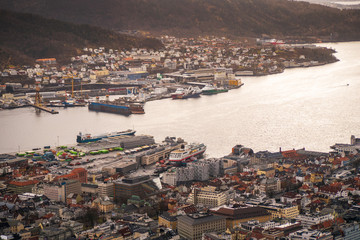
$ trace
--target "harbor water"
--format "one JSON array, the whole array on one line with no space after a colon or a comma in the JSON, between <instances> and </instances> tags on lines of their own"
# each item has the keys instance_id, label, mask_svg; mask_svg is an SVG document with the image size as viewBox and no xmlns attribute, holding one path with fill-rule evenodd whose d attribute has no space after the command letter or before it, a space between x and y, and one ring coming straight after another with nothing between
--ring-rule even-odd
<instances>
[{"instance_id":1,"label":"harbor water","mask_svg":"<svg viewBox=\"0 0 360 240\"><path fill-rule=\"evenodd\" d=\"M360 42L348 42L346 43L330 43L321 45L333 48L337 51L336 56L340 61L335 63L316 67L287 69L284 73L259 77L246 77L242 78L245 85L239 89L211 96L202 96L197 99L175 100L167 99L145 103L145 110L146 114L125 116L107 113L100 113L89 111L87 107L59 109L59 114L55 115L44 112L36 114L34 108L26 108L0 111L0 153L23 151L38 147L63 145L76 143L76 136L79 132L97 134L134 128L138 134L154 135L156 141L160 142L167 136L174 136L182 138L189 142L201 142L208 146L206 154L210 157L219 157L230 153L232 147L236 144L241 144L258 151L262 150L277 151L280 146L283 150L303 148L318 151L329 151L329 146L335 143L349 143L351 135L360 136Z\"/></svg>"}]
</instances>

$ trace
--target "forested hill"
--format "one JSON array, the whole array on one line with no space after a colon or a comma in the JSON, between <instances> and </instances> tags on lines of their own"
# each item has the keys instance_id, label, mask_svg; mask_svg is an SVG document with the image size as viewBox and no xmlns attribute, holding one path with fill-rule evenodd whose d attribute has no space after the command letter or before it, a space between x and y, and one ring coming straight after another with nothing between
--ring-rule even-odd
<instances>
[{"instance_id":1,"label":"forested hill","mask_svg":"<svg viewBox=\"0 0 360 240\"><path fill-rule=\"evenodd\" d=\"M264 33L274 37L289 36L332 36L333 40L360 40L360 10L341 10L304 2L281 0L102 0L30 0L0 0L0 7L19 11L36 13L45 16L76 23L84 23L117 30L141 30L159 33L173 34L179 36L190 35L194 36L212 34L212 35L259 36Z\"/></svg>"},{"instance_id":2,"label":"forested hill","mask_svg":"<svg viewBox=\"0 0 360 240\"><path fill-rule=\"evenodd\" d=\"M61 62L69 61L70 57L80 53L84 47L103 47L117 49L128 49L134 47L140 47L157 49L163 46L159 40L151 38L141 38L119 34L113 31L87 25L79 25L46 18L30 14L18 13L0 10L0 65L19 64L32 64L36 58L42 58L55 57Z\"/></svg>"}]
</instances>

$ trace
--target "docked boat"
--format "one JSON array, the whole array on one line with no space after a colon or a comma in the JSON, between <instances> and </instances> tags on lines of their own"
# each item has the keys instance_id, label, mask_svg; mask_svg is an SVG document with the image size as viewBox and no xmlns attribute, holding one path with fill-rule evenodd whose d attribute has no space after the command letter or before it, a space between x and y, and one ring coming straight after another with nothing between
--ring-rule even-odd
<instances>
[{"instance_id":1,"label":"docked boat","mask_svg":"<svg viewBox=\"0 0 360 240\"><path fill-rule=\"evenodd\" d=\"M143 109L143 104L141 103L131 103L129 104L128 105L130 110L132 114L145 114L144 107Z\"/></svg>"},{"instance_id":2,"label":"docked boat","mask_svg":"<svg viewBox=\"0 0 360 240\"><path fill-rule=\"evenodd\" d=\"M183 88L178 88L175 93L171 94L172 99L182 99L193 98L200 97L200 95L202 91L200 88L196 87L190 87L185 89Z\"/></svg>"},{"instance_id":3,"label":"docked boat","mask_svg":"<svg viewBox=\"0 0 360 240\"><path fill-rule=\"evenodd\" d=\"M125 131L124 131L109 133L95 136L91 136L91 134L87 133L88 134L83 134L80 132L77 136L77 140L75 140L79 143L93 142L96 141L106 138L119 136L128 135L134 135L136 131L134 130L129 129Z\"/></svg>"},{"instance_id":4,"label":"docked boat","mask_svg":"<svg viewBox=\"0 0 360 240\"><path fill-rule=\"evenodd\" d=\"M202 94L206 95L210 95L226 92L228 92L228 89L221 88L217 88L210 84L208 84L203 88L202 89Z\"/></svg>"},{"instance_id":5,"label":"docked boat","mask_svg":"<svg viewBox=\"0 0 360 240\"><path fill-rule=\"evenodd\" d=\"M107 95L107 100L103 101L99 101L98 97L96 101L97 102L90 102L88 106L89 110L97 111L102 112L106 112L120 114L128 116L128 115L133 114L143 114L145 113L144 108L143 109L144 104L139 102L131 102L125 101L121 98L113 100L114 101L109 101Z\"/></svg>"},{"instance_id":6,"label":"docked boat","mask_svg":"<svg viewBox=\"0 0 360 240\"><path fill-rule=\"evenodd\" d=\"M93 111L104 112L120 114L128 116L129 115L132 113L129 106L124 104L110 103L91 102L90 102L88 106L88 109Z\"/></svg>"},{"instance_id":7,"label":"docked boat","mask_svg":"<svg viewBox=\"0 0 360 240\"><path fill-rule=\"evenodd\" d=\"M169 162L172 163L184 163L194 161L200 157L202 156L202 155L206 150L206 146L203 144L190 144L186 145L182 145L180 149L175 150L170 153L169 158Z\"/></svg>"},{"instance_id":8,"label":"docked boat","mask_svg":"<svg viewBox=\"0 0 360 240\"><path fill-rule=\"evenodd\" d=\"M72 99L68 99L64 101L57 100L53 100L49 101L49 103L45 105L47 106L50 107L82 107L86 106L86 103L84 102L79 102L76 100Z\"/></svg>"},{"instance_id":9,"label":"docked boat","mask_svg":"<svg viewBox=\"0 0 360 240\"><path fill-rule=\"evenodd\" d=\"M182 99L184 94L185 94L185 89L183 88L177 88L177 90L173 93L171 94L171 98L174 99Z\"/></svg>"}]
</instances>

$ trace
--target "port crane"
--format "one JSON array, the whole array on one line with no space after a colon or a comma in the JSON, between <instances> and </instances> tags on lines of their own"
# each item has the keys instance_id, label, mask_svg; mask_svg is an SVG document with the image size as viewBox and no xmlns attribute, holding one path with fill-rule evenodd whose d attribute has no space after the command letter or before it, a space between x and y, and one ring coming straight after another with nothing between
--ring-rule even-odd
<instances>
[{"instance_id":1,"label":"port crane","mask_svg":"<svg viewBox=\"0 0 360 240\"><path fill-rule=\"evenodd\" d=\"M40 88L39 84L37 84L36 89L35 99L35 103L31 105L35 108L39 110L40 110L54 114L58 114L59 112L52 109L48 108L44 106L43 106L42 102L42 98L40 92Z\"/></svg>"}]
</instances>

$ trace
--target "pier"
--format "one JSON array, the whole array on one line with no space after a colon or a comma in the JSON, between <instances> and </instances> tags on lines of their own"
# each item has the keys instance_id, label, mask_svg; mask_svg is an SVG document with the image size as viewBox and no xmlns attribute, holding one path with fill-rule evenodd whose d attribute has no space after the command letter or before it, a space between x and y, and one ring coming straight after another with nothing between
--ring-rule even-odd
<instances>
[{"instance_id":1,"label":"pier","mask_svg":"<svg viewBox=\"0 0 360 240\"><path fill-rule=\"evenodd\" d=\"M40 110L51 113L52 114L58 114L59 112L53 109L52 109L42 106L34 104L32 104L33 107Z\"/></svg>"}]
</instances>

